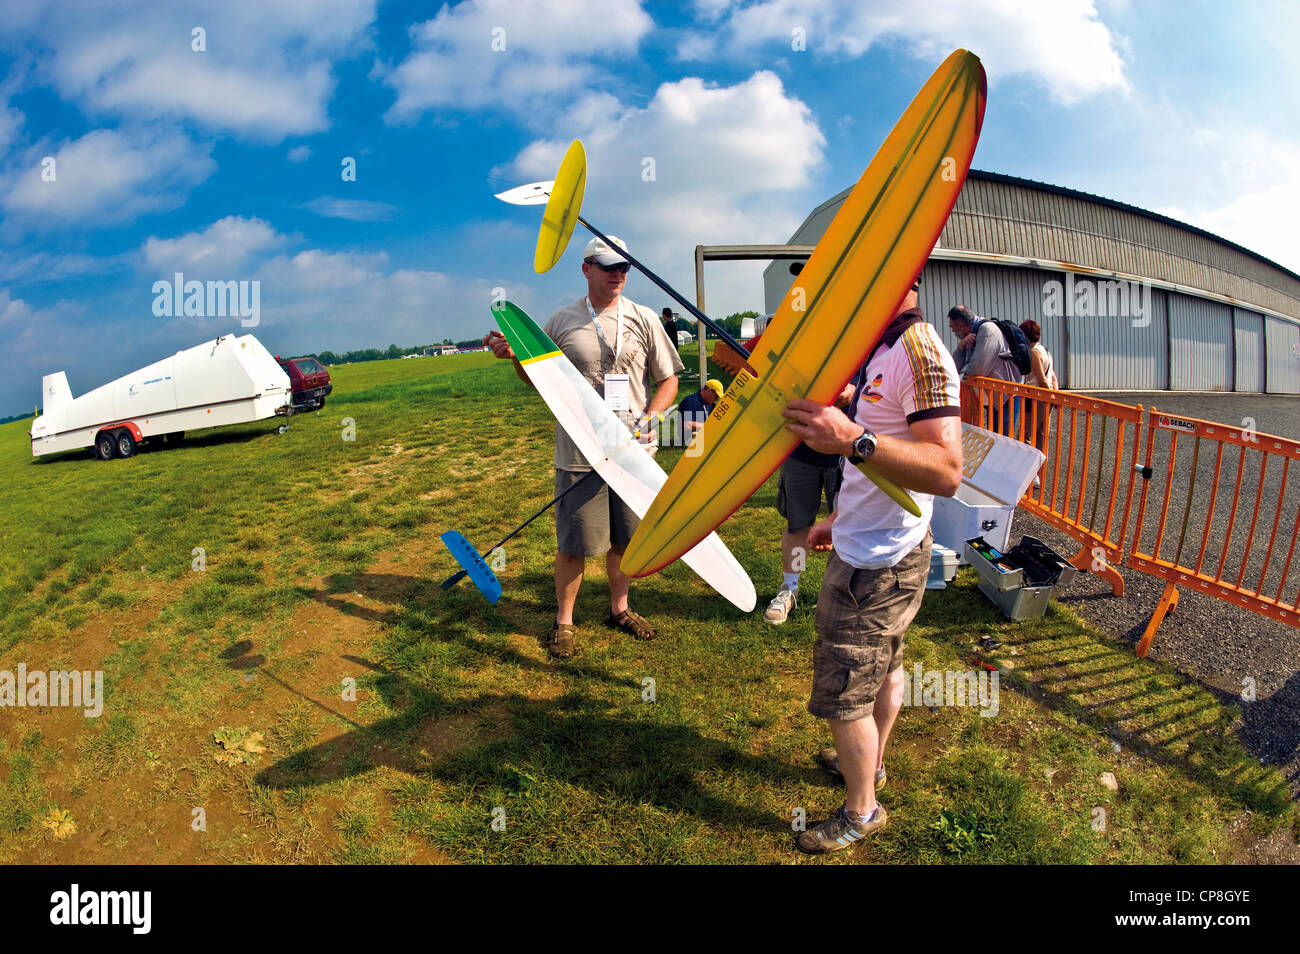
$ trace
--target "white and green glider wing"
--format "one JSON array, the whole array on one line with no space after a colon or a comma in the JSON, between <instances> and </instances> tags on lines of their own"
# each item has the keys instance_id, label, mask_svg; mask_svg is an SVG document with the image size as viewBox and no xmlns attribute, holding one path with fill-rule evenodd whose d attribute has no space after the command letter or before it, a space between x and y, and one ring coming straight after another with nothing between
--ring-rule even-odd
<instances>
[{"instance_id":1,"label":"white and green glider wing","mask_svg":"<svg viewBox=\"0 0 1300 954\"><path fill-rule=\"evenodd\" d=\"M500 303L491 310L527 375L564 430L605 482L639 517L645 514L668 476L545 333L522 309L510 302ZM714 532L681 557L685 563L721 595L746 613L754 610L757 595L748 575Z\"/></svg>"}]
</instances>

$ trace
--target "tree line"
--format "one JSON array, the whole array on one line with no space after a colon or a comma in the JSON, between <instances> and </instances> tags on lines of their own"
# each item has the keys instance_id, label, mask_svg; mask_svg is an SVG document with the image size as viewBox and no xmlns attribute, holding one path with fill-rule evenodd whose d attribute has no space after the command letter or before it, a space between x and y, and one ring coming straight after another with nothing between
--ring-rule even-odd
<instances>
[{"instance_id":1,"label":"tree line","mask_svg":"<svg viewBox=\"0 0 1300 954\"><path fill-rule=\"evenodd\" d=\"M428 349L449 345L460 349L482 347L482 338L469 339L453 343L448 337L440 343L407 347L400 347L395 344L390 344L387 349L370 348L338 353L328 350L320 351L315 354L318 360L327 365L395 359L408 355L422 355Z\"/></svg>"},{"instance_id":2,"label":"tree line","mask_svg":"<svg viewBox=\"0 0 1300 954\"><path fill-rule=\"evenodd\" d=\"M387 349L370 348L337 353L330 350L319 351L315 356L324 364L332 365L394 359L413 354L420 355L430 348L452 345L459 349L482 347L481 337L455 342L445 337L441 343L403 347L391 343ZM756 318L760 315L752 310L730 314L722 322L723 327L734 336L740 335L741 323L744 318ZM684 320L678 319L675 326L680 330L687 330L697 334L697 329Z\"/></svg>"}]
</instances>

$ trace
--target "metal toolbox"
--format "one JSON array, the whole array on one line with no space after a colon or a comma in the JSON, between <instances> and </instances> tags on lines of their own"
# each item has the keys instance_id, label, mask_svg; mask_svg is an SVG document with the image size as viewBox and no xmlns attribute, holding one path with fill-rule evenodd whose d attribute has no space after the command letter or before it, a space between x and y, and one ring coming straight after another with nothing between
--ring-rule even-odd
<instances>
[{"instance_id":1,"label":"metal toolbox","mask_svg":"<svg viewBox=\"0 0 1300 954\"><path fill-rule=\"evenodd\" d=\"M1010 619L1018 621L1043 617L1054 589L1072 581L1077 571L1066 559L1035 538L1025 536L1015 548L1005 553L990 544L982 537L968 539L964 546L964 558L977 569L979 589Z\"/></svg>"},{"instance_id":2,"label":"metal toolbox","mask_svg":"<svg viewBox=\"0 0 1300 954\"><path fill-rule=\"evenodd\" d=\"M1045 614L1054 586L1024 586L1001 591L991 587L982 576L978 583L979 588L993 603L999 607L1007 618L1016 621L1040 618Z\"/></svg>"}]
</instances>

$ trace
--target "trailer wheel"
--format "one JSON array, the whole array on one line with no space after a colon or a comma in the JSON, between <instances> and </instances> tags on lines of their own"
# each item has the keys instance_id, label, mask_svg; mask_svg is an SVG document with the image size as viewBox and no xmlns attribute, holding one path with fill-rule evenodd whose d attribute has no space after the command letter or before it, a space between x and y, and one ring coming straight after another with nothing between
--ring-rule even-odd
<instances>
[{"instance_id":1,"label":"trailer wheel","mask_svg":"<svg viewBox=\"0 0 1300 954\"><path fill-rule=\"evenodd\" d=\"M114 433L110 431L102 431L97 435L95 447L96 457L100 460L111 460L115 456L116 450L116 442Z\"/></svg>"},{"instance_id":2,"label":"trailer wheel","mask_svg":"<svg viewBox=\"0 0 1300 954\"><path fill-rule=\"evenodd\" d=\"M129 430L123 429L117 432L116 441L116 449L118 456L125 458L129 458L135 453L137 445L133 436Z\"/></svg>"},{"instance_id":3,"label":"trailer wheel","mask_svg":"<svg viewBox=\"0 0 1300 954\"><path fill-rule=\"evenodd\" d=\"M277 433L281 435L285 434L289 429L287 424L280 424L277 429Z\"/></svg>"}]
</instances>

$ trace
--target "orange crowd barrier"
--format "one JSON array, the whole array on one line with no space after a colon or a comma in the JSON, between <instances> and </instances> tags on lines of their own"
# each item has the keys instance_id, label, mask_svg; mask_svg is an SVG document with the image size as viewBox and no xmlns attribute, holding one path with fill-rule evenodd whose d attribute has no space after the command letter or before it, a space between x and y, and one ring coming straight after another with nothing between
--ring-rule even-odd
<instances>
[{"instance_id":1,"label":"orange crowd barrier","mask_svg":"<svg viewBox=\"0 0 1300 954\"><path fill-rule=\"evenodd\" d=\"M1128 566L1166 581L1163 594L1138 646L1138 656L1145 656L1162 620L1178 604L1178 586L1185 586L1292 626L1300 626L1300 591L1287 589L1300 528L1300 503L1287 495L1290 460L1300 458L1300 442L1193 418L1162 414L1152 407L1147 416L1145 466L1152 473L1157 460L1165 461L1155 485L1144 481ZM1154 519L1146 520L1148 496L1159 496L1159 509ZM1205 487L1211 453L1214 461L1207 491ZM1276 486L1269 484L1269 474L1278 475ZM1280 530L1285 552L1278 549Z\"/></svg>"},{"instance_id":2,"label":"orange crowd barrier","mask_svg":"<svg viewBox=\"0 0 1300 954\"><path fill-rule=\"evenodd\" d=\"M1082 547L1070 561L1078 568L1105 576L1115 595L1124 595L1124 582L1116 567L1130 568L1164 580L1165 587L1137 648L1138 656L1145 656L1162 621L1178 604L1178 586L1190 588L1300 629L1300 585L1291 580L1300 534L1300 489L1290 472L1290 460L1300 459L1300 442L1226 425L1078 395L977 377L963 383L962 420L1035 445L1046 454L1045 466L1018 506L1074 538ZM1143 477L1132 523L1135 481Z\"/></svg>"}]
</instances>

